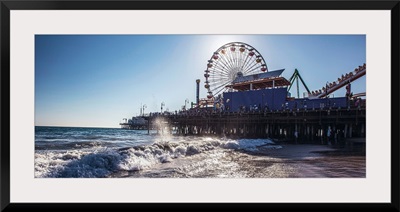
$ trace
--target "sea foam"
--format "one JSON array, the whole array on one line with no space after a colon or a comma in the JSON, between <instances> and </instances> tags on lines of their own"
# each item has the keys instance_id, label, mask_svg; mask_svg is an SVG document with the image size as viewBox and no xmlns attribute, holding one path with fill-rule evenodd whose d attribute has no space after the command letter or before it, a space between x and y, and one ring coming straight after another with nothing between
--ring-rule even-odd
<instances>
[{"instance_id":1,"label":"sea foam","mask_svg":"<svg viewBox=\"0 0 400 212\"><path fill-rule=\"evenodd\" d=\"M172 142L157 142L150 145L138 146L123 148L104 148L96 147L89 149L63 151L37 150L35 154L35 177L64 178L97 178L106 177L117 171L138 171L148 169L157 164L168 163L180 157L188 157L206 152L218 148L222 150L225 149L251 151L251 152L258 151L258 147L264 147L271 146L271 148L279 148L274 142L268 139L241 139L237 140L208 138L200 138L195 140Z\"/></svg>"}]
</instances>

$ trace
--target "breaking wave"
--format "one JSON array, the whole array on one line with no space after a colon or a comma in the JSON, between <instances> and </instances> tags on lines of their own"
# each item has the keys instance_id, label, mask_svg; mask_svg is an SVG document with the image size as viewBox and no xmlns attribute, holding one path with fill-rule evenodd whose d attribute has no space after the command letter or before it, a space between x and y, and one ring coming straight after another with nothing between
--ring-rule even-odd
<instances>
[{"instance_id":1,"label":"breaking wave","mask_svg":"<svg viewBox=\"0 0 400 212\"><path fill-rule=\"evenodd\" d=\"M54 150L43 150L37 149L35 153L35 177L40 178L96 178L107 177L114 172L123 171L131 172L149 169L155 165L172 162L173 160L185 157L189 157L202 153L206 154L212 150L224 151L228 150L233 151L242 151L257 152L259 147L266 148L282 148L278 145L274 145L273 141L266 139L241 139L237 140L206 138L197 138L189 141L184 139L175 142L171 141L159 141L150 145L146 145L120 148L112 148L95 145L89 145L87 149Z\"/></svg>"}]
</instances>

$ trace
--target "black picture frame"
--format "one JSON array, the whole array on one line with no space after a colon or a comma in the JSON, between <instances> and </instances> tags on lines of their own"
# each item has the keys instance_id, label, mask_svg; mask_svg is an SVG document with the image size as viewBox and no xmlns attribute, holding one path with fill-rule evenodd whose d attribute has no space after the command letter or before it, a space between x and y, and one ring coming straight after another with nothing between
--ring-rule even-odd
<instances>
[{"instance_id":1,"label":"black picture frame","mask_svg":"<svg viewBox=\"0 0 400 212\"><path fill-rule=\"evenodd\" d=\"M1 155L1 211L10 211L34 209L45 211L53 211L63 209L70 211L75 210L90 210L125 211L134 209L167 208L197 208L201 209L212 208L220 209L224 208L247 209L264 209L272 211L278 210L331 211L362 211L366 210L381 211L399 211L399 128L398 130L400 116L398 111L399 105L398 101L400 92L399 85L399 32L399 1L268 1L263 0L259 1L209 1L1 1L1 74L1 143L0 147ZM226 10L332 10L391 10L391 99L391 127L391 203L385 203L257 203L131 203L25 203L10 203L10 196L10 10L89 10L125 10L129 9L142 10L168 10L172 9L183 10L213 10L217 9Z\"/></svg>"}]
</instances>

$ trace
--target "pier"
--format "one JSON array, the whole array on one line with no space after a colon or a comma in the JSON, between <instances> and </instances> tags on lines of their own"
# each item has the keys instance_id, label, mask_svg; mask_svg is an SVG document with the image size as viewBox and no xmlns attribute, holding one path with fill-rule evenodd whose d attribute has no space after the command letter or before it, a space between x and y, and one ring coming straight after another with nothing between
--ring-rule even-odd
<instances>
[{"instance_id":1,"label":"pier","mask_svg":"<svg viewBox=\"0 0 400 212\"><path fill-rule=\"evenodd\" d=\"M224 136L230 138L270 138L292 142L303 143L314 143L327 144L328 139L327 135L330 134L329 141L333 143L345 140L347 138L365 138L366 108L360 107L312 109L279 110L277 111L253 111L233 113L234 112L213 112L205 114L196 114L186 115L182 114L164 115L159 114L148 117L149 128L165 133L170 133L178 135L207 135ZM157 124L160 120L164 123L161 125ZM297 140L295 137L295 132L297 132Z\"/></svg>"}]
</instances>

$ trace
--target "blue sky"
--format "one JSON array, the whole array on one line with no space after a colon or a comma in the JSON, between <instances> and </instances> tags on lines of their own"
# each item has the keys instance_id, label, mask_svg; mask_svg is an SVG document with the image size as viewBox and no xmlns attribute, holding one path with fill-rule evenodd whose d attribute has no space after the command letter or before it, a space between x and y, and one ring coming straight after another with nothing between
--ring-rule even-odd
<instances>
[{"instance_id":1,"label":"blue sky","mask_svg":"<svg viewBox=\"0 0 400 212\"><path fill-rule=\"evenodd\" d=\"M206 97L206 91L204 87L204 71L213 52L223 45L230 42L244 42L254 47L262 54L270 71L284 68L283 76L289 79L296 67L311 91L322 88L327 81L331 82L366 62L366 41L364 35L35 35L35 126L80 126L103 127L118 127L122 118L129 118L140 113L141 104L146 104L145 112L160 112L161 101L165 103L164 110L174 111L181 109L187 99L191 102L195 102L195 79L201 79L200 98ZM366 92L365 75L351 85L353 93ZM345 96L345 88L335 92L333 96ZM296 94L295 85L291 90L292 96ZM305 92L304 88L300 85L300 93Z\"/></svg>"}]
</instances>

